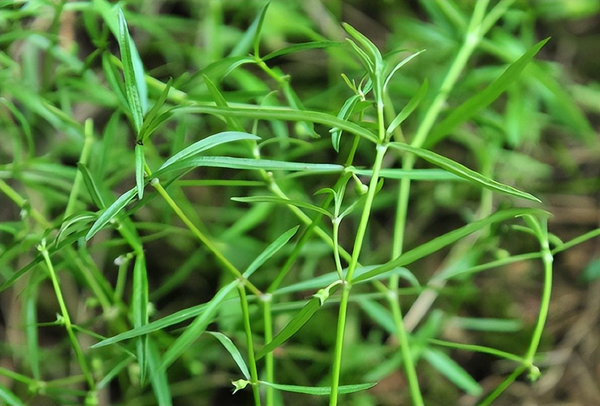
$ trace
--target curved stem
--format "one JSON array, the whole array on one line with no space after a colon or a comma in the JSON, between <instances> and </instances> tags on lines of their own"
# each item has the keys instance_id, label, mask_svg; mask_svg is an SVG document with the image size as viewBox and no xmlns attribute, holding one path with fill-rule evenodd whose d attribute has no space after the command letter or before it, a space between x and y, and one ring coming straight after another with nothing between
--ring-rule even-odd
<instances>
[{"instance_id":1,"label":"curved stem","mask_svg":"<svg viewBox=\"0 0 600 406\"><path fill-rule=\"evenodd\" d=\"M83 352L75 334L73 328L69 313L62 293L61 287L44 241L43 240L39 248L45 262L53 285L65 327L70 341L83 374L89 387L93 391L95 388L95 383L91 372L88 366Z\"/></svg>"}]
</instances>

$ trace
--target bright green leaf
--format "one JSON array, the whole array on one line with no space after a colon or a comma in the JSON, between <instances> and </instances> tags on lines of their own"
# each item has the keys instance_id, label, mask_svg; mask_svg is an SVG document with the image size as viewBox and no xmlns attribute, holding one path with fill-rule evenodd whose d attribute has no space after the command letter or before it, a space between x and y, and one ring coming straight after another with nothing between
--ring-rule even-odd
<instances>
[{"instance_id":1,"label":"bright green leaf","mask_svg":"<svg viewBox=\"0 0 600 406\"><path fill-rule=\"evenodd\" d=\"M89 240L109 222L116 217L123 208L135 197L137 192L136 188L133 188L123 194L110 206L104 210L96 222L92 226L90 230L85 237L87 242Z\"/></svg>"},{"instance_id":2,"label":"bright green leaf","mask_svg":"<svg viewBox=\"0 0 600 406\"><path fill-rule=\"evenodd\" d=\"M244 140L259 140L260 138L255 135L243 132L228 131L212 135L192 144L171 157L166 161L163 164L159 169L163 169L173 164L222 144L235 141Z\"/></svg>"},{"instance_id":3,"label":"bright green leaf","mask_svg":"<svg viewBox=\"0 0 600 406\"><path fill-rule=\"evenodd\" d=\"M207 331L207 333L215 337L225 348L230 354L240 369L243 375L247 380L251 379L248 367L240 352L233 342L225 335L219 332L213 332Z\"/></svg>"},{"instance_id":4,"label":"bright green leaf","mask_svg":"<svg viewBox=\"0 0 600 406\"><path fill-rule=\"evenodd\" d=\"M314 387L290 385L278 384L260 381L260 384L271 387L275 389L287 392L299 393L320 396L329 396L331 393L331 387ZM377 383L367 383L363 384L345 385L338 386L338 394L347 394L367 390L377 385Z\"/></svg>"},{"instance_id":5,"label":"bright green leaf","mask_svg":"<svg viewBox=\"0 0 600 406\"><path fill-rule=\"evenodd\" d=\"M497 192L537 202L541 202L538 198L526 192L521 191L515 188L496 181L466 167L459 163L428 150L411 146L403 143L392 142L388 145L399 150L412 153L433 164L466 180L483 187Z\"/></svg>"}]
</instances>

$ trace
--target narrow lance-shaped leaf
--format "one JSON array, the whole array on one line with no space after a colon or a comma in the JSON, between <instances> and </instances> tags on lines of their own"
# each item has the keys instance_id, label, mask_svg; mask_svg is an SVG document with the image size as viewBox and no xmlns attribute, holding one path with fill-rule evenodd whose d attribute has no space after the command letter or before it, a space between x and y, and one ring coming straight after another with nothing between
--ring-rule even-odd
<instances>
[{"instance_id":1,"label":"narrow lance-shaped leaf","mask_svg":"<svg viewBox=\"0 0 600 406\"><path fill-rule=\"evenodd\" d=\"M204 313L208 307L208 302L200 305L195 306L185 309L151 322L139 328L132 329L101 341L93 345L92 348L99 348L117 343L143 335L149 334L153 332L166 329L166 328L182 322L191 318L197 317ZM233 301L234 299L229 299Z\"/></svg>"},{"instance_id":2,"label":"narrow lance-shaped leaf","mask_svg":"<svg viewBox=\"0 0 600 406\"><path fill-rule=\"evenodd\" d=\"M426 349L423 354L423 357L435 368L453 383L466 392L471 395L476 396L480 395L483 391L482 387L459 365L444 353L442 351L435 349Z\"/></svg>"},{"instance_id":3,"label":"narrow lance-shaped leaf","mask_svg":"<svg viewBox=\"0 0 600 406\"><path fill-rule=\"evenodd\" d=\"M348 34L353 38L365 49L370 53L376 69L382 69L383 65L383 59L381 54L378 48L365 36L353 27L346 23L341 24Z\"/></svg>"},{"instance_id":4,"label":"narrow lance-shaped leaf","mask_svg":"<svg viewBox=\"0 0 600 406\"><path fill-rule=\"evenodd\" d=\"M495 100L513 83L518 79L521 73L545 44L549 41L548 37L535 45L524 54L516 61L512 63L502 75L494 81L485 89L469 99L464 103L455 109L453 109L451 114L441 122L436 127L428 138L427 145L431 146L442 140L448 134L461 124L468 120Z\"/></svg>"},{"instance_id":5,"label":"narrow lance-shaped leaf","mask_svg":"<svg viewBox=\"0 0 600 406\"><path fill-rule=\"evenodd\" d=\"M397 332L392 313L386 308L382 305L376 301L372 300L363 300L359 302L360 307L369 315L369 317L386 330L389 334L396 334Z\"/></svg>"},{"instance_id":6,"label":"narrow lance-shaped leaf","mask_svg":"<svg viewBox=\"0 0 600 406\"><path fill-rule=\"evenodd\" d=\"M468 168L461 164L431 151L415 147L402 143L392 142L389 146L400 150L412 153L441 168L473 183L494 191L513 196L526 199L537 202L541 202L538 198L528 193L496 181Z\"/></svg>"},{"instance_id":7,"label":"narrow lance-shaped leaf","mask_svg":"<svg viewBox=\"0 0 600 406\"><path fill-rule=\"evenodd\" d=\"M317 289L323 286L327 286L339 279L339 274L336 272L332 272L300 282L275 290L274 294L287 294L291 293ZM412 286L419 288L420 284L414 275L407 268L398 267L372 277L372 279L383 279L392 275L396 275L407 280ZM377 266L372 265L370 266L358 267L355 272L355 280L362 275L367 273L377 268ZM347 269L344 269L342 273L344 277L347 273ZM363 279L355 283L365 282Z\"/></svg>"},{"instance_id":8,"label":"narrow lance-shaped leaf","mask_svg":"<svg viewBox=\"0 0 600 406\"><path fill-rule=\"evenodd\" d=\"M164 354L162 364L159 369L164 371L177 360L204 332L209 324L213 321L214 316L224 300L231 291L236 288L238 281L236 280L221 288L208 304L204 312L191 323L185 330L181 336L177 338Z\"/></svg>"},{"instance_id":9,"label":"narrow lance-shaped leaf","mask_svg":"<svg viewBox=\"0 0 600 406\"><path fill-rule=\"evenodd\" d=\"M268 343L256 353L256 358L257 360L263 357L285 342L290 338L308 322L317 311L321 308L324 303L323 297L318 297L316 296L311 299L278 334L274 337L272 341ZM336 285L329 289L327 293L327 297L336 290L338 286Z\"/></svg>"},{"instance_id":10,"label":"narrow lance-shaped leaf","mask_svg":"<svg viewBox=\"0 0 600 406\"><path fill-rule=\"evenodd\" d=\"M247 279L251 277L255 271L274 255L284 246L288 243L290 239L294 236L299 228L299 225L289 230L284 233L280 236L272 243L250 264L242 276Z\"/></svg>"},{"instance_id":11,"label":"narrow lance-shaped leaf","mask_svg":"<svg viewBox=\"0 0 600 406\"><path fill-rule=\"evenodd\" d=\"M259 58L259 52L260 40L262 28L267 11L270 4L268 1L263 7L256 21L256 28L254 34L253 42L254 56Z\"/></svg>"},{"instance_id":12,"label":"narrow lance-shaped leaf","mask_svg":"<svg viewBox=\"0 0 600 406\"><path fill-rule=\"evenodd\" d=\"M396 65L388 75L385 80L383 87L384 90L386 90L390 80L398 70L417 56L425 51L426 50L422 50L410 55L401 61L397 64Z\"/></svg>"},{"instance_id":13,"label":"narrow lance-shaped leaf","mask_svg":"<svg viewBox=\"0 0 600 406\"><path fill-rule=\"evenodd\" d=\"M280 161L257 159L240 158L216 156L209 156L207 157L196 157L188 158L172 164L153 173L152 177L156 178L171 172L183 170L189 170L198 167L215 167L246 170L271 170L292 171L322 173L337 173L344 170L344 166L333 164L318 164Z\"/></svg>"},{"instance_id":14,"label":"narrow lance-shaped leaf","mask_svg":"<svg viewBox=\"0 0 600 406\"><path fill-rule=\"evenodd\" d=\"M159 110L163 107L165 103L172 85L173 80L174 79L170 78L162 92L150 111L145 115L138 139L143 142L151 136L158 126L160 124L165 120L164 115L159 116Z\"/></svg>"},{"instance_id":15,"label":"narrow lance-shaped leaf","mask_svg":"<svg viewBox=\"0 0 600 406\"><path fill-rule=\"evenodd\" d=\"M196 105L196 106L177 107L176 111L183 113L200 113L224 116L228 115L266 120L303 121L326 125L332 127L336 127L345 131L358 135L375 143L379 142L377 136L370 131L357 124L351 122L338 119L337 117L327 113L305 110L300 110L288 108L258 107L254 106L244 107L230 107L208 106Z\"/></svg>"},{"instance_id":16,"label":"narrow lance-shaped leaf","mask_svg":"<svg viewBox=\"0 0 600 406\"><path fill-rule=\"evenodd\" d=\"M342 120L348 120L352 113L355 106L360 100L360 95L354 95L347 99L336 117ZM330 130L332 138L332 144L336 152L339 152L339 147L341 138L342 130L336 127Z\"/></svg>"},{"instance_id":17,"label":"narrow lance-shaped leaf","mask_svg":"<svg viewBox=\"0 0 600 406\"><path fill-rule=\"evenodd\" d=\"M159 352L153 340L148 337L148 368L154 394L158 405L165 406L172 406L173 404L166 372L160 369L161 361Z\"/></svg>"},{"instance_id":18,"label":"narrow lance-shaped leaf","mask_svg":"<svg viewBox=\"0 0 600 406\"><path fill-rule=\"evenodd\" d=\"M454 174L442 169L418 169L406 170L394 168L389 169L382 169L379 173L379 177L387 179L402 179L407 178L412 180L431 181L464 181L466 180ZM372 176L372 170L368 169L357 169L353 167L347 167L346 170L359 175Z\"/></svg>"},{"instance_id":19,"label":"narrow lance-shaped leaf","mask_svg":"<svg viewBox=\"0 0 600 406\"><path fill-rule=\"evenodd\" d=\"M428 90L428 82L429 81L425 80L417 92L410 100L407 104L398 114L393 120L390 124L387 129L387 134L391 134L404 120L406 120L418 106L426 94Z\"/></svg>"},{"instance_id":20,"label":"narrow lance-shaped leaf","mask_svg":"<svg viewBox=\"0 0 600 406\"><path fill-rule=\"evenodd\" d=\"M270 53L260 58L265 61L292 53L313 49L319 49L331 47L338 47L344 45L343 43L334 41L313 41L315 42L310 42L295 44L286 47Z\"/></svg>"},{"instance_id":21,"label":"narrow lance-shaped leaf","mask_svg":"<svg viewBox=\"0 0 600 406\"><path fill-rule=\"evenodd\" d=\"M11 391L6 387L4 385L0 384L0 400L5 404L9 406L24 406L24 403Z\"/></svg>"},{"instance_id":22,"label":"narrow lance-shaped leaf","mask_svg":"<svg viewBox=\"0 0 600 406\"><path fill-rule=\"evenodd\" d=\"M99 209L105 208L106 206L99 188L91 173L85 164L81 163L78 163L77 166L82 175L83 180L86 187L90 196Z\"/></svg>"},{"instance_id":23,"label":"narrow lance-shaped leaf","mask_svg":"<svg viewBox=\"0 0 600 406\"><path fill-rule=\"evenodd\" d=\"M135 149L135 164L136 186L139 200L143 199L144 185L144 168L145 164L144 147L142 144L136 144Z\"/></svg>"},{"instance_id":24,"label":"narrow lance-shaped leaf","mask_svg":"<svg viewBox=\"0 0 600 406\"><path fill-rule=\"evenodd\" d=\"M243 375L247 380L251 379L248 367L239 350L231 340L225 335L219 332L206 332L215 337L225 348L230 354L240 369Z\"/></svg>"},{"instance_id":25,"label":"narrow lance-shaped leaf","mask_svg":"<svg viewBox=\"0 0 600 406\"><path fill-rule=\"evenodd\" d=\"M125 81L125 93L132 116L134 127L136 132L136 136L139 136L143 121L143 110L140 98L140 93L138 87L138 81L136 77L137 72L134 66L131 47L132 41L130 36L125 18L121 10L119 10L119 35L118 39L121 55L121 59L123 63L123 70Z\"/></svg>"},{"instance_id":26,"label":"narrow lance-shaped leaf","mask_svg":"<svg viewBox=\"0 0 600 406\"><path fill-rule=\"evenodd\" d=\"M123 194L110 206L104 210L104 211L92 226L90 230L85 237L87 242L90 239L110 221L117 216L120 211L135 197L137 190L133 188Z\"/></svg>"},{"instance_id":27,"label":"narrow lance-shaped leaf","mask_svg":"<svg viewBox=\"0 0 600 406\"><path fill-rule=\"evenodd\" d=\"M203 75L204 81L211 95L214 100L216 105L222 107L228 107L228 103L223 95L216 85L212 82L208 76ZM244 128L240 123L235 116L226 116L225 119L229 127L235 130L240 132L244 132Z\"/></svg>"},{"instance_id":28,"label":"narrow lance-shaped leaf","mask_svg":"<svg viewBox=\"0 0 600 406\"><path fill-rule=\"evenodd\" d=\"M324 215L330 218L334 218L332 214L326 210L313 204L297 200L281 198L274 196L254 196L250 197L234 197L230 199L237 202L254 203L271 203L284 204L315 211Z\"/></svg>"},{"instance_id":29,"label":"narrow lance-shaped leaf","mask_svg":"<svg viewBox=\"0 0 600 406\"><path fill-rule=\"evenodd\" d=\"M434 339L427 339L428 343L441 346L462 350L472 352L479 352L492 355L517 362L522 362L524 361L523 357L493 348L477 345L465 344L446 341Z\"/></svg>"},{"instance_id":30,"label":"narrow lance-shaped leaf","mask_svg":"<svg viewBox=\"0 0 600 406\"><path fill-rule=\"evenodd\" d=\"M521 208L519 209L511 209L497 212L485 218L473 222L434 239L400 255L395 259L385 264L379 266L365 273L354 278L351 282L354 283L372 278L397 267L405 266L433 253L491 224L513 218L523 214L535 214L546 213L542 210L527 208Z\"/></svg>"},{"instance_id":31,"label":"narrow lance-shaped leaf","mask_svg":"<svg viewBox=\"0 0 600 406\"><path fill-rule=\"evenodd\" d=\"M260 385L268 386L281 391L305 394L319 396L329 396L331 393L331 387L314 387L302 386L279 384L262 381L260 381ZM363 383L365 384L343 385L338 387L338 394L349 394L370 389L377 385L377 383Z\"/></svg>"},{"instance_id":32,"label":"narrow lance-shaped leaf","mask_svg":"<svg viewBox=\"0 0 600 406\"><path fill-rule=\"evenodd\" d=\"M242 140L259 140L260 138L255 135L243 132L228 131L212 135L197 142L187 147L174 155L166 161L163 164L159 169L163 169L179 161L193 156L217 146L225 143Z\"/></svg>"}]
</instances>

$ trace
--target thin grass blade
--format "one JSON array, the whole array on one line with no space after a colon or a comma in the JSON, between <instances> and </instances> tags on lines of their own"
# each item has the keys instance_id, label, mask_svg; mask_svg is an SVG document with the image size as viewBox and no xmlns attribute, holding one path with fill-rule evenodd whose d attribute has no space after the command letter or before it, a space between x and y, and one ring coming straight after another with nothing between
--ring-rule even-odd
<instances>
[{"instance_id":1,"label":"thin grass blade","mask_svg":"<svg viewBox=\"0 0 600 406\"><path fill-rule=\"evenodd\" d=\"M222 144L242 140L260 140L260 137L253 134L242 132L232 131L228 131L212 135L197 142L187 147L174 155L166 161L163 164L159 169L163 169L173 164Z\"/></svg>"},{"instance_id":2,"label":"thin grass blade","mask_svg":"<svg viewBox=\"0 0 600 406\"><path fill-rule=\"evenodd\" d=\"M247 365L239 350L235 345L230 338L223 334L219 332L206 332L215 337L225 348L230 354L240 369L243 375L247 380L251 379L249 370Z\"/></svg>"},{"instance_id":3,"label":"thin grass blade","mask_svg":"<svg viewBox=\"0 0 600 406\"><path fill-rule=\"evenodd\" d=\"M119 34L118 39L121 55L121 59L123 63L123 70L125 81L125 92L129 108L131 113L136 134L139 138L140 131L143 124L143 117L144 115L138 83L144 80L142 70L141 75L139 79L140 73L134 66L132 51L132 46L133 42L130 36L125 18L122 11L119 10L118 18L119 20Z\"/></svg>"},{"instance_id":4,"label":"thin grass blade","mask_svg":"<svg viewBox=\"0 0 600 406\"><path fill-rule=\"evenodd\" d=\"M204 332L213 319L217 311L231 291L235 289L238 283L237 279L221 288L208 304L204 312L194 320L167 350L163 357L162 363L159 369L164 371L178 359Z\"/></svg>"},{"instance_id":5,"label":"thin grass blade","mask_svg":"<svg viewBox=\"0 0 600 406\"><path fill-rule=\"evenodd\" d=\"M133 200L137 193L137 189L133 188L123 194L110 206L106 209L104 211L92 226L90 230L85 237L86 241L88 241L109 222L116 217L119 213L127 204Z\"/></svg>"},{"instance_id":6,"label":"thin grass blade","mask_svg":"<svg viewBox=\"0 0 600 406\"><path fill-rule=\"evenodd\" d=\"M320 164L278 161L262 159L258 160L256 159L240 158L217 156L209 156L207 157L194 157L180 160L169 165L153 173L152 177L156 178L171 172L185 170L190 170L199 167L215 167L245 170L264 170L273 171L277 170L299 172L324 173L338 173L344 170L344 166L333 164Z\"/></svg>"},{"instance_id":7,"label":"thin grass blade","mask_svg":"<svg viewBox=\"0 0 600 406\"><path fill-rule=\"evenodd\" d=\"M100 209L105 209L106 205L103 198L101 193L93 176L85 164L79 162L77 165L79 171L81 172L84 183L92 200L96 206Z\"/></svg>"},{"instance_id":8,"label":"thin grass blade","mask_svg":"<svg viewBox=\"0 0 600 406\"><path fill-rule=\"evenodd\" d=\"M459 365L444 353L442 351L435 349L426 349L423 353L423 358L426 360L436 369L453 383L467 393L473 396L480 396L483 392L482 387Z\"/></svg>"},{"instance_id":9,"label":"thin grass blade","mask_svg":"<svg viewBox=\"0 0 600 406\"><path fill-rule=\"evenodd\" d=\"M144 146L140 144L136 144L135 149L135 164L136 186L139 201L143 198L144 186L144 171L145 163Z\"/></svg>"},{"instance_id":10,"label":"thin grass blade","mask_svg":"<svg viewBox=\"0 0 600 406\"><path fill-rule=\"evenodd\" d=\"M270 53L266 55L261 58L264 62L274 58L306 50L319 49L343 46L344 44L340 42L332 41L315 41L303 43L294 44Z\"/></svg>"},{"instance_id":11,"label":"thin grass blade","mask_svg":"<svg viewBox=\"0 0 600 406\"><path fill-rule=\"evenodd\" d=\"M517 189L511 186L503 184L472 170L457 162L433 152L420 148L414 147L403 143L391 142L389 146L399 150L412 153L429 162L470 182L491 190L508 195L526 199L537 202L541 202L538 198L526 192Z\"/></svg>"},{"instance_id":12,"label":"thin grass blade","mask_svg":"<svg viewBox=\"0 0 600 406\"><path fill-rule=\"evenodd\" d=\"M290 385L279 384L262 381L260 381L260 385L265 385L281 391L305 394L319 396L329 396L331 393L331 387L314 387ZM349 394L370 389L377 385L377 383L363 383L365 384L343 385L338 387L338 394Z\"/></svg>"},{"instance_id":13,"label":"thin grass blade","mask_svg":"<svg viewBox=\"0 0 600 406\"><path fill-rule=\"evenodd\" d=\"M272 243L250 264L244 273L243 276L247 279L251 277L255 271L274 255L289 242L289 241L296 233L300 226L296 226L289 230L284 233L280 236Z\"/></svg>"},{"instance_id":14,"label":"thin grass blade","mask_svg":"<svg viewBox=\"0 0 600 406\"><path fill-rule=\"evenodd\" d=\"M424 97L427 93L428 89L428 82L429 81L425 80L417 92L410 100L407 104L398 114L389 125L386 131L388 135L390 134L408 118L418 106Z\"/></svg>"},{"instance_id":15,"label":"thin grass blade","mask_svg":"<svg viewBox=\"0 0 600 406\"><path fill-rule=\"evenodd\" d=\"M367 280L397 267L405 266L433 253L493 223L507 220L525 214L535 214L546 213L540 209L523 208L500 211L480 220L475 221L425 243L414 249L406 252L395 259L385 264L379 266L361 275L357 276L353 279L352 283Z\"/></svg>"},{"instance_id":16,"label":"thin grass blade","mask_svg":"<svg viewBox=\"0 0 600 406\"><path fill-rule=\"evenodd\" d=\"M437 125L431 134L427 142L428 146L434 145L455 129L459 125L465 122L494 101L513 83L518 79L521 73L550 38L546 38L535 45L524 54L517 60L511 64L501 76L490 84L487 88L480 92L452 111L450 115Z\"/></svg>"}]
</instances>

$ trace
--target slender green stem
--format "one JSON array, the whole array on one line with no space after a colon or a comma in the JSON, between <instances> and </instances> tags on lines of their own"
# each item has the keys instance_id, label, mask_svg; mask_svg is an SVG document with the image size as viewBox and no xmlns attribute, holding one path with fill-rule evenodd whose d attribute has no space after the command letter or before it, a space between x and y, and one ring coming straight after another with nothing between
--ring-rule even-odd
<instances>
[{"instance_id":1,"label":"slender green stem","mask_svg":"<svg viewBox=\"0 0 600 406\"><path fill-rule=\"evenodd\" d=\"M273 338L272 311L271 310L272 296L268 294L263 296L263 305L264 333L264 337L265 343L269 343ZM269 382L274 382L274 356L272 351L265 356L265 364L266 380ZM267 406L274 406L274 388L266 386L265 401Z\"/></svg>"},{"instance_id":2,"label":"slender green stem","mask_svg":"<svg viewBox=\"0 0 600 406\"><path fill-rule=\"evenodd\" d=\"M367 196L359 224L352 253L352 257L348 267L347 273L343 288L338 317L337 331L332 372L332 387L329 406L336 406L338 401L338 389L340 381L340 377L343 349L343 342L348 304L351 287L349 281L351 281L357 266L361 250L366 232L372 206L379 179L379 174L387 148L380 144L377 148L376 158L373 167L373 174L370 181Z\"/></svg>"},{"instance_id":3,"label":"slender green stem","mask_svg":"<svg viewBox=\"0 0 600 406\"><path fill-rule=\"evenodd\" d=\"M517 368L513 373L506 378L504 380L497 388L482 401L479 404L479 406L486 406L491 405L494 400L498 397L528 368L526 366L522 366Z\"/></svg>"},{"instance_id":4,"label":"slender green stem","mask_svg":"<svg viewBox=\"0 0 600 406\"><path fill-rule=\"evenodd\" d=\"M84 143L80 157L79 163L86 164L88 160L94 140L93 137L93 121L89 119L85 121L84 132ZM72 189L69 198L65 211L63 219L65 219L74 213L77 200L83 181L83 177L80 171L77 171Z\"/></svg>"},{"instance_id":5,"label":"slender green stem","mask_svg":"<svg viewBox=\"0 0 600 406\"><path fill-rule=\"evenodd\" d=\"M337 215L333 220L333 241L334 245L333 249L334 259L336 267L336 270L338 274L340 279L343 279L343 268L340 257L339 250L340 246L339 245L339 228L341 220Z\"/></svg>"},{"instance_id":6,"label":"slender green stem","mask_svg":"<svg viewBox=\"0 0 600 406\"><path fill-rule=\"evenodd\" d=\"M435 122L447 100L450 93L474 50L481 39L481 26L489 0L478 0L468 29L463 44L448 71L434 100L428 109L423 120L419 126L411 145L415 147L421 147L425 141ZM406 217L411 180L407 177L401 181L398 201L396 213L396 225L394 233L394 241L393 250L396 255L400 255L402 251L406 221ZM404 159L402 168L405 170L412 170L416 157L413 155L409 155Z\"/></svg>"},{"instance_id":7,"label":"slender green stem","mask_svg":"<svg viewBox=\"0 0 600 406\"><path fill-rule=\"evenodd\" d=\"M280 270L276 278L267 289L268 294L274 292L288 273L299 256L305 244L310 238L315 230L319 228L317 225L322 218L323 214L317 214L296 244L293 250ZM268 295L268 300L264 300L263 315L265 326L264 338L266 344L272 340L272 320L271 305L272 297ZM269 352L265 357L265 361L267 381L274 382L274 357L273 352ZM353 161L360 142L360 137L355 135L352 144L351 148L345 163L346 166L351 165ZM273 395L274 391L272 387L267 387L266 396L266 400L267 406L272 406L274 401ZM333 200L333 195L329 194L320 207L327 209ZM340 186L344 180L344 174L338 180L333 188ZM337 249L339 259L339 248L338 243L334 241L334 249ZM336 229L332 232L336 235ZM342 254L346 252L342 250Z\"/></svg>"},{"instance_id":8,"label":"slender green stem","mask_svg":"<svg viewBox=\"0 0 600 406\"><path fill-rule=\"evenodd\" d=\"M246 295L244 283L248 283L245 281L239 283L238 287L243 321L245 331L248 350L248 357L251 379L252 390L254 396L255 406L260 406L261 402L259 388L259 382L256 362L253 344L251 325L249 311L247 296Z\"/></svg>"},{"instance_id":9,"label":"slender green stem","mask_svg":"<svg viewBox=\"0 0 600 406\"><path fill-rule=\"evenodd\" d=\"M542 260L544 267L544 284L539 313L536 325L533 333L531 342L525 357L525 360L530 364L532 364L535 355L539 346L549 310L552 288L552 280L553 258L546 241L545 247L542 250Z\"/></svg>"},{"instance_id":10,"label":"slender green stem","mask_svg":"<svg viewBox=\"0 0 600 406\"><path fill-rule=\"evenodd\" d=\"M393 317L397 335L399 341L405 373L409 384L409 388L412 401L415 406L422 406L424 403L419 384L415 366L409 342L408 334L404 323L397 286L395 290L390 290L387 295L390 306L392 310Z\"/></svg>"},{"instance_id":11,"label":"slender green stem","mask_svg":"<svg viewBox=\"0 0 600 406\"><path fill-rule=\"evenodd\" d=\"M90 389L94 391L95 385L94 380L82 350L75 334L66 304L63 297L62 290L48 252L45 242L43 240L39 247L39 248L47 267L54 289L67 333L70 341L83 374Z\"/></svg>"},{"instance_id":12,"label":"slender green stem","mask_svg":"<svg viewBox=\"0 0 600 406\"><path fill-rule=\"evenodd\" d=\"M190 230L207 248L230 273L237 278L243 278L242 273L222 254L208 237L207 238L201 230L196 227L163 187L160 183L152 182L153 185L161 196L174 212ZM262 296L262 292L249 281L246 280L246 285L250 291L258 297ZM151 171L146 165L146 173L151 177Z\"/></svg>"},{"instance_id":13,"label":"slender green stem","mask_svg":"<svg viewBox=\"0 0 600 406\"><path fill-rule=\"evenodd\" d=\"M460 74L481 38L481 26L489 0L479 0L476 4L474 12L463 44L444 79L436 97L427 111L423 120L419 126L411 145L421 147L432 128ZM394 303L390 302L400 344L400 348L404 362L404 368L409 384L413 405L424 405L408 342L408 335L404 323L398 295L399 277L393 275L390 279L390 290L394 296ZM408 177L400 181L396 212L396 218L392 251L392 258L396 258L402 254L404 243L411 181ZM403 161L402 170L412 170L416 159L414 155L407 155Z\"/></svg>"}]
</instances>

